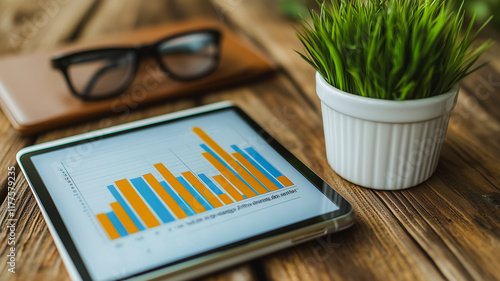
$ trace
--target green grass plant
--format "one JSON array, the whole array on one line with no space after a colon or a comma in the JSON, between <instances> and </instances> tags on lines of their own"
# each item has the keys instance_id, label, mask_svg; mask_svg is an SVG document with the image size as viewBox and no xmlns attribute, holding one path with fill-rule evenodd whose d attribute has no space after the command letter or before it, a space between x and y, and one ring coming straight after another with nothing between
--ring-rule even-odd
<instances>
[{"instance_id":1,"label":"green grass plant","mask_svg":"<svg viewBox=\"0 0 500 281\"><path fill-rule=\"evenodd\" d=\"M457 11L453 9L452 1L440 0L369 0L361 1L331 0L320 4L320 12L309 9L312 22L302 20L302 31L297 34L305 49L304 53L299 53L310 65L316 69L329 84L343 91L366 97L391 100L405 100L427 98L448 92L459 81L483 65L472 68L477 59L492 44L490 40L474 48L472 43L489 20L473 32L474 17L462 32L464 25L464 15L462 7Z\"/></svg>"}]
</instances>

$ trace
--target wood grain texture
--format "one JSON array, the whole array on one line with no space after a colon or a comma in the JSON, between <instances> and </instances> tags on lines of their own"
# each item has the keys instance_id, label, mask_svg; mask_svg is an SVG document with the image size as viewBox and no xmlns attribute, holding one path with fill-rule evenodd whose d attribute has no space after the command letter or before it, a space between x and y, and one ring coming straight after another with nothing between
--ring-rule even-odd
<instances>
[{"instance_id":1,"label":"wood grain texture","mask_svg":"<svg viewBox=\"0 0 500 281\"><path fill-rule=\"evenodd\" d=\"M55 46L69 38L91 7L94 1L57 1L53 0L43 1L0 1L0 56L15 53L22 53ZM35 137L20 137L11 126L2 111L0 118L0 159L0 163L3 170L10 166L17 166L15 159L15 155L17 151L26 146L34 143ZM6 179L2 176L0 182L0 198L3 202L7 192L5 186Z\"/></svg>"},{"instance_id":2,"label":"wood grain texture","mask_svg":"<svg viewBox=\"0 0 500 281\"><path fill-rule=\"evenodd\" d=\"M134 28L156 24L186 20L193 18L215 18L216 15L215 10L209 1L190 0L180 1L169 1L155 0L149 1L146 5L140 0L127 1L126 6L121 0L109 0L101 3L94 13L86 26L82 30L79 38L84 40L88 38L97 37L96 35L101 35L125 31Z\"/></svg>"},{"instance_id":3,"label":"wood grain texture","mask_svg":"<svg viewBox=\"0 0 500 281\"><path fill-rule=\"evenodd\" d=\"M15 188L16 192L15 199L15 218L8 217L7 213L6 201L4 201L0 209L0 225L3 231L0 234L0 239L5 242L0 251L2 257L6 257L10 252L10 247L15 247L16 262L15 275L6 270L11 267L4 261L0 266L0 280L50 280L56 277L60 280L69 280L69 277L55 246L40 211L24 177L22 176L21 171L17 169L17 178ZM13 222L15 225L15 245L6 247L7 235L11 234L6 230Z\"/></svg>"},{"instance_id":4,"label":"wood grain texture","mask_svg":"<svg viewBox=\"0 0 500 281\"><path fill-rule=\"evenodd\" d=\"M290 79L301 94L307 97L306 100L309 103L319 112L320 108L320 103L315 91L314 69L307 64L295 51L300 51L304 50L296 36L296 32L299 27L299 23L292 21L284 20L279 13L279 4L276 2L271 2L263 0L249 1L212 0L219 8L222 20L236 27L252 38L254 42L268 52L268 54L276 60L282 68L282 70Z\"/></svg>"},{"instance_id":5,"label":"wood grain texture","mask_svg":"<svg viewBox=\"0 0 500 281\"><path fill-rule=\"evenodd\" d=\"M23 137L19 136L15 130L13 129L5 115L0 110L0 169L2 169L2 172L7 173L7 167L17 167L17 163L15 157L17 152L24 147L33 143L36 138L30 137ZM7 177L2 175L0 178L0 202L3 202L6 196L7 192Z\"/></svg>"},{"instance_id":6,"label":"wood grain texture","mask_svg":"<svg viewBox=\"0 0 500 281\"><path fill-rule=\"evenodd\" d=\"M61 0L60 10L52 17L22 44L16 45L9 41L9 34L27 29L26 21L41 13L43 1L27 0L0 0L0 55L39 50L70 40L91 40L103 35L166 22L175 22L200 17L216 18L228 24L275 59L279 66L279 74L267 80L209 93L200 97L182 97L149 107L125 112L26 138L20 137L10 126L4 115L0 113L0 227L0 280L69 280L68 275L33 196L15 161L15 153L21 148L33 143L39 143L213 102L229 99L242 108L287 148L328 182L354 205L357 215L356 223L352 228L204 277L199 280L440 280L500 280L500 246L500 48L498 42L483 57L489 64L463 81L457 105L452 116L436 173L426 183L404 191L382 192L359 187L344 180L331 169L326 160L320 106L315 90L314 72L292 49L302 49L294 34L297 23L283 19L279 13L278 2L230 0L120 1L116 0L96 1ZM7 169L16 166L16 274L7 273L8 231ZM498 31L486 28L484 36L500 39Z\"/></svg>"},{"instance_id":7,"label":"wood grain texture","mask_svg":"<svg viewBox=\"0 0 500 281\"><path fill-rule=\"evenodd\" d=\"M0 52L1 54L30 52L55 46L69 39L78 27L81 22L94 5L95 0L38 0L16 1L7 0L0 2L0 21L2 29L2 37L0 40Z\"/></svg>"}]
</instances>

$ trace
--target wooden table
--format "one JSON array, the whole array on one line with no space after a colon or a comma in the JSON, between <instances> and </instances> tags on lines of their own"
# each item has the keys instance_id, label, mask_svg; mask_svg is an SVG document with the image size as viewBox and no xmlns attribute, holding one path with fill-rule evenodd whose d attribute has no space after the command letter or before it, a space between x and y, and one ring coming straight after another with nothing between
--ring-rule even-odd
<instances>
[{"instance_id":1,"label":"wooden table","mask_svg":"<svg viewBox=\"0 0 500 281\"><path fill-rule=\"evenodd\" d=\"M453 280L500 280L500 46L496 43L481 60L492 62L463 81L457 105L453 112L437 170L427 182L408 190L388 192L366 189L347 182L333 172L326 160L319 99L315 93L314 71L294 53L293 49L301 49L294 30L297 24L282 17L277 4L262 0L220 0L213 2L202 0L150 1L132 0L128 1L114 0L100 1L84 0L2 0L0 4L0 54L26 53L49 48L69 41L90 39L102 35L160 23L203 17L219 19L252 41L275 60L280 65L277 75L259 82L208 93L200 97L179 98L136 111L125 117L116 115L110 119L113 125L223 100L230 100L239 105L299 158L333 186L352 203L357 213L357 223L348 230L263 257L208 276L201 280ZM65 280L69 278L33 196L15 160L16 151L26 146L97 129L100 120L91 121L29 137L21 137L13 129L4 115L0 112L0 196L2 203L0 210L0 280ZM8 237L8 167L15 167L16 266L14 275L7 271ZM498 32L488 29L482 36L500 39Z\"/></svg>"}]
</instances>

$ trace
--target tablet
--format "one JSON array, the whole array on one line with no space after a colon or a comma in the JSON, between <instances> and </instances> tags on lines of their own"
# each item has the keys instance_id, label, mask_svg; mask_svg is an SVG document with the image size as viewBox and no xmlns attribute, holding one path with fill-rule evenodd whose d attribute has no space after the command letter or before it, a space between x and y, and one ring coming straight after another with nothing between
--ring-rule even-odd
<instances>
[{"instance_id":1,"label":"tablet","mask_svg":"<svg viewBox=\"0 0 500 281\"><path fill-rule=\"evenodd\" d=\"M198 276L349 227L355 221L352 207L333 189L275 140L238 107L223 102L152 118L25 148L17 153L17 159L41 209L59 251L71 277L75 280L100 280L169 278L173 280L183 280Z\"/></svg>"}]
</instances>

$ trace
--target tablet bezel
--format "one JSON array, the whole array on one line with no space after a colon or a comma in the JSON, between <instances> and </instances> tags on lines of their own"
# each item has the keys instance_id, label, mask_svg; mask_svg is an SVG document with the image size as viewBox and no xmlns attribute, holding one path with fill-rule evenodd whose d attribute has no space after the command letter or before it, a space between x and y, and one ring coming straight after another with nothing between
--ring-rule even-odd
<instances>
[{"instance_id":1,"label":"tablet bezel","mask_svg":"<svg viewBox=\"0 0 500 281\"><path fill-rule=\"evenodd\" d=\"M336 225L336 230L350 226L353 222L353 210L351 205L323 180L277 141L240 108L228 102L222 102L138 121L93 132L37 145L25 148L18 152L17 157L18 162L35 196L63 258L67 262L71 262L74 271L68 270L73 279L92 280L89 271L82 258L58 210L31 159L33 156L60 149L140 130L206 114L218 111L233 110L260 136L304 177L323 194L338 206L338 210L298 222L245 239L206 251L195 255L156 267L123 278L125 279L132 278L202 258L215 253L238 248L251 243L275 237L311 226L343 218L342 225Z\"/></svg>"}]
</instances>

